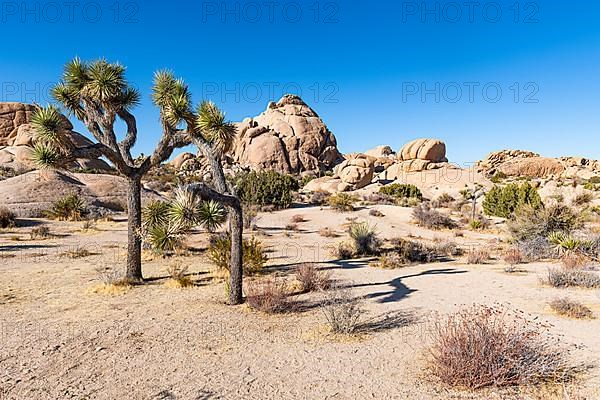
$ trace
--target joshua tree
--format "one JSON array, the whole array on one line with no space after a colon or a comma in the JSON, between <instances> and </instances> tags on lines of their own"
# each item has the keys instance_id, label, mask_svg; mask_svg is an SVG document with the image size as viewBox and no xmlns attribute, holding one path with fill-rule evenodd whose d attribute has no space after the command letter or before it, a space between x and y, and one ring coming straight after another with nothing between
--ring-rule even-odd
<instances>
[{"instance_id":1,"label":"joshua tree","mask_svg":"<svg viewBox=\"0 0 600 400\"><path fill-rule=\"evenodd\" d=\"M140 95L125 79L125 68L119 64L108 63L103 59L86 64L77 58L66 64L60 83L52 89L53 98L70 113L83 122L97 142L89 146L77 148L69 139L66 121L56 106L40 107L31 119L38 134L33 159L41 167L64 167L76 159L105 157L128 182L128 249L126 278L133 281L143 280L141 264L141 179L151 168L159 165L170 157L174 149L195 143L211 163L216 190L200 183L192 189L204 198L219 201L231 210L231 223L232 239L230 304L239 304L242 300L242 256L242 227L241 206L239 200L232 190L227 186L218 154L230 146L235 135L235 127L225 120L223 113L211 103L204 103L198 107L198 113L193 113L191 105L191 95L183 81L175 78L171 72L162 71L155 74L153 93L153 103L159 107L162 135L153 154L133 159L131 150L138 138L136 119L130 110L139 103ZM126 131L120 142L114 129L118 118L125 123Z\"/></svg>"}]
</instances>

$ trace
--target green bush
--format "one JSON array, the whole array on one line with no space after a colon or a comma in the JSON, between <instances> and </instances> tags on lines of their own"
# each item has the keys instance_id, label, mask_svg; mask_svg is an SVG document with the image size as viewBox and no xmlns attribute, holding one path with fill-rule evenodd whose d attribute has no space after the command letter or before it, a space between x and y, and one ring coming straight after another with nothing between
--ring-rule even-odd
<instances>
[{"instance_id":1,"label":"green bush","mask_svg":"<svg viewBox=\"0 0 600 400\"><path fill-rule=\"evenodd\" d=\"M244 274L252 274L260 272L266 264L268 258L261 242L254 238L243 240L243 268ZM211 237L208 251L210 260L220 269L229 271L230 267L231 235L223 233Z\"/></svg>"},{"instance_id":2,"label":"green bush","mask_svg":"<svg viewBox=\"0 0 600 400\"><path fill-rule=\"evenodd\" d=\"M331 207L335 210L341 212L354 211L354 204L358 199L354 196L350 195L346 193L338 193L333 195L328 198L328 202Z\"/></svg>"},{"instance_id":3,"label":"green bush","mask_svg":"<svg viewBox=\"0 0 600 400\"><path fill-rule=\"evenodd\" d=\"M65 221L81 221L89 212L85 203L77 194L72 194L58 200L54 203L50 209L45 212L46 216L51 219L55 219Z\"/></svg>"},{"instance_id":4,"label":"green bush","mask_svg":"<svg viewBox=\"0 0 600 400\"><path fill-rule=\"evenodd\" d=\"M238 194L244 203L261 206L274 206L279 209L288 208L292 203L294 196L294 192L299 189L299 183L295 178L289 175L280 174L274 171L253 171L239 174L233 178Z\"/></svg>"},{"instance_id":5,"label":"green bush","mask_svg":"<svg viewBox=\"0 0 600 400\"><path fill-rule=\"evenodd\" d=\"M422 194L420 190L416 186L408 184L390 184L380 188L379 192L382 194L392 196L400 199L407 198L411 198L422 199Z\"/></svg>"},{"instance_id":6,"label":"green bush","mask_svg":"<svg viewBox=\"0 0 600 400\"><path fill-rule=\"evenodd\" d=\"M515 241L520 242L541 238L545 240L552 234L557 232L569 234L582 226L582 222L580 216L571 208L556 204L537 209L529 205L520 208L514 215L512 220L508 222L508 228Z\"/></svg>"},{"instance_id":7,"label":"green bush","mask_svg":"<svg viewBox=\"0 0 600 400\"><path fill-rule=\"evenodd\" d=\"M16 224L16 217L14 213L7 208L5 207L0 207L0 228L7 228L14 227Z\"/></svg>"},{"instance_id":8,"label":"green bush","mask_svg":"<svg viewBox=\"0 0 600 400\"><path fill-rule=\"evenodd\" d=\"M491 181L496 184L498 184L500 183L508 177L505 173L498 171L491 179Z\"/></svg>"},{"instance_id":9,"label":"green bush","mask_svg":"<svg viewBox=\"0 0 600 400\"><path fill-rule=\"evenodd\" d=\"M494 186L486 195L483 204L484 211L488 215L506 218L511 217L517 210L523 206L528 205L536 209L542 208L543 204L537 191L530 183L526 182L521 185L513 184L509 184L503 187L499 186Z\"/></svg>"}]
</instances>

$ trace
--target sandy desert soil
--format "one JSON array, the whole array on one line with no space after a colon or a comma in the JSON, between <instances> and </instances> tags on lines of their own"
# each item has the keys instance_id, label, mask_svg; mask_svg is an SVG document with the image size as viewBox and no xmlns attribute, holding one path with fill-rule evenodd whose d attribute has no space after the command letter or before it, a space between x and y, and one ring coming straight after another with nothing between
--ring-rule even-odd
<instances>
[{"instance_id":1,"label":"sandy desert soil","mask_svg":"<svg viewBox=\"0 0 600 400\"><path fill-rule=\"evenodd\" d=\"M532 318L551 324L551 332L560 336L565 346L572 347L575 360L597 365L600 348L600 320L573 320L553 315L547 302L564 293L588 305L600 317L600 292L589 290L561 290L542 286L538 278L546 272L546 264L528 264L521 273L507 274L498 258L502 235L498 232L478 233L464 231L466 236L455 238L452 232L435 232L417 227L410 222L410 209L390 206L376 206L342 214L319 208L297 208L258 216L256 236L270 249L268 274L289 276L298 262L315 262L332 271L334 278L353 287L354 296L365 296L370 324L360 336L340 337L328 333L319 304L321 294L295 296L298 312L271 316L251 311L247 305L232 307L224 305L224 285L211 276L212 266L203 253L208 237L200 232L188 237L189 252L174 259L148 258L143 269L148 283L114 295L92 293L102 271L123 265L126 231L126 221L99 222L94 230L81 232L82 223L27 221L28 226L3 231L0 235L0 399L421 399L519 399L550 398L548 393L526 388L504 391L464 392L450 390L434 382L424 369L428 326L437 313L447 313L469 304L501 304L527 313ZM486 265L467 265L463 257L451 261L383 271L368 265L369 260L332 261L328 247L344 238L348 216L375 222L383 239L411 235L426 241L444 236L467 248L485 246L497 257ZM177 290L165 286L165 268L174 261L188 266L196 286ZM577 393L589 399L600 399L600 375L595 367L569 393ZM47 240L28 240L32 225L46 223L57 236ZM283 230L294 214L302 214L307 221L299 224L300 231L290 233ZM79 248L85 248L93 254L75 260L64 253ZM339 238L322 238L317 232L322 226L337 230ZM369 216L369 208L378 208L386 217L380 218ZM560 393L555 398L573 398Z\"/></svg>"}]
</instances>

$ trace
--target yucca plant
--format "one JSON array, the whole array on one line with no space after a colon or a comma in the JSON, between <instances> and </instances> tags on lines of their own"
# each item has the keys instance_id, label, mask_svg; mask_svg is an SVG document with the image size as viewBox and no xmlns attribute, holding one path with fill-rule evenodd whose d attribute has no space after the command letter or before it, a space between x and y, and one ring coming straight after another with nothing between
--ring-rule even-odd
<instances>
[{"instance_id":1,"label":"yucca plant","mask_svg":"<svg viewBox=\"0 0 600 400\"><path fill-rule=\"evenodd\" d=\"M167 224L169 220L168 215L170 207L169 203L159 200L153 200L146 205L142 211L142 224L145 231L158 226Z\"/></svg>"},{"instance_id":2,"label":"yucca plant","mask_svg":"<svg viewBox=\"0 0 600 400\"><path fill-rule=\"evenodd\" d=\"M81 221L88 213L86 202L76 194L71 194L56 201L49 210L44 213L49 218L64 221Z\"/></svg>"},{"instance_id":3,"label":"yucca plant","mask_svg":"<svg viewBox=\"0 0 600 400\"><path fill-rule=\"evenodd\" d=\"M377 235L377 232L375 227L366 222L359 223L352 223L349 230L350 236L353 242L356 253L360 255L375 255L379 253L381 243Z\"/></svg>"},{"instance_id":4,"label":"yucca plant","mask_svg":"<svg viewBox=\"0 0 600 400\"><path fill-rule=\"evenodd\" d=\"M181 226L171 223L167 223L165 224L161 224L150 228L146 234L146 239L156 253L163 255L166 255L174 251L181 246L182 242L181 241L184 231Z\"/></svg>"},{"instance_id":5,"label":"yucca plant","mask_svg":"<svg viewBox=\"0 0 600 400\"><path fill-rule=\"evenodd\" d=\"M565 234L561 232L554 232L549 235L548 239L551 244L555 246L555 250L560 254L563 255L566 253L571 253L576 252L581 249L585 245L582 241L570 235Z\"/></svg>"},{"instance_id":6,"label":"yucca plant","mask_svg":"<svg viewBox=\"0 0 600 400\"><path fill-rule=\"evenodd\" d=\"M200 223L199 217L201 206L201 199L191 191L184 187L178 187L174 192L174 199L169 204L168 218L172 223L187 227L188 229Z\"/></svg>"},{"instance_id":7,"label":"yucca plant","mask_svg":"<svg viewBox=\"0 0 600 400\"><path fill-rule=\"evenodd\" d=\"M226 212L221 204L212 200L207 201L203 201L200 206L199 213L198 217L200 222L209 232L213 232L222 226L226 219Z\"/></svg>"}]
</instances>

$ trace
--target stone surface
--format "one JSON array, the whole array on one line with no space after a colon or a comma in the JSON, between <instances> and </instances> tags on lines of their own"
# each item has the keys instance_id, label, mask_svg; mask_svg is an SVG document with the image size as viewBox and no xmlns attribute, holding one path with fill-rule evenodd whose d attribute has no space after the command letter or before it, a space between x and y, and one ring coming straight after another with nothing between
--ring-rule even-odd
<instances>
[{"instance_id":1,"label":"stone surface","mask_svg":"<svg viewBox=\"0 0 600 400\"><path fill-rule=\"evenodd\" d=\"M444 142L436 139L416 139L404 145L398 154L398 156L401 161L417 160L424 160L437 163L442 162L447 162L446 155L446 146Z\"/></svg>"},{"instance_id":2,"label":"stone surface","mask_svg":"<svg viewBox=\"0 0 600 400\"><path fill-rule=\"evenodd\" d=\"M389 145L382 145L366 151L365 150L364 154L378 158L386 158L392 156L396 154Z\"/></svg>"},{"instance_id":3,"label":"stone surface","mask_svg":"<svg viewBox=\"0 0 600 400\"><path fill-rule=\"evenodd\" d=\"M364 187L371 183L375 172L375 164L376 158L363 154L357 154L345 160L334 168L334 178L338 178L347 185L346 190L356 190Z\"/></svg>"},{"instance_id":4,"label":"stone surface","mask_svg":"<svg viewBox=\"0 0 600 400\"><path fill-rule=\"evenodd\" d=\"M320 171L328 170L344 159L337 149L336 140L323 121L312 109L297 96L291 95L285 95L278 103L270 103L266 111L254 118L249 118L238 124L238 137L230 155L234 163L253 169L269 169L288 174L299 174L305 172L312 172L316 174Z\"/></svg>"}]
</instances>

